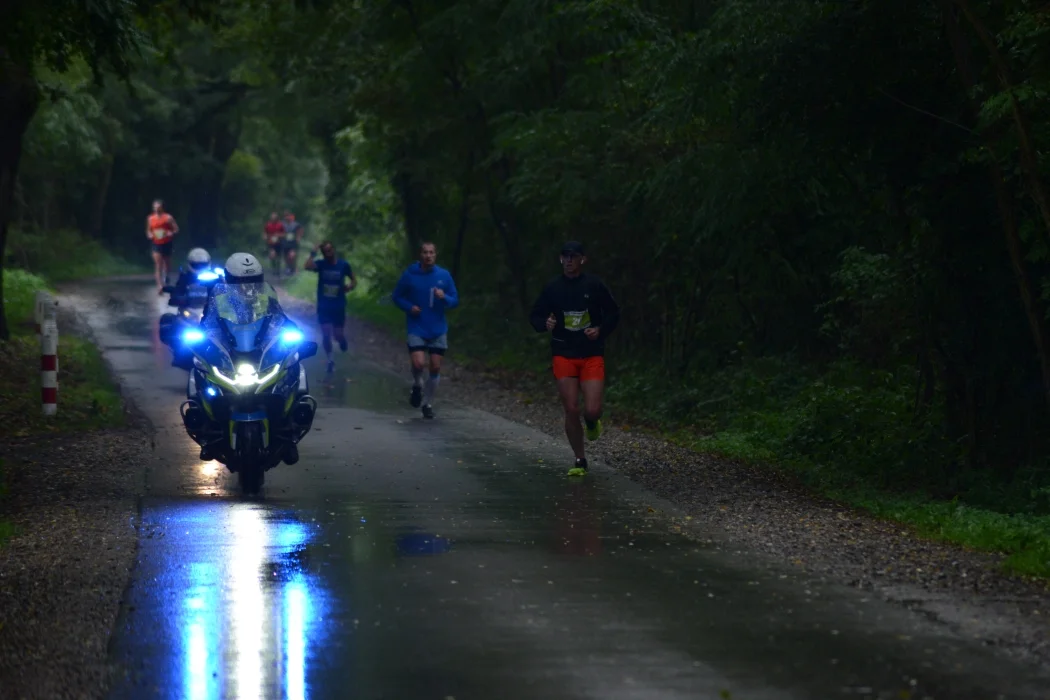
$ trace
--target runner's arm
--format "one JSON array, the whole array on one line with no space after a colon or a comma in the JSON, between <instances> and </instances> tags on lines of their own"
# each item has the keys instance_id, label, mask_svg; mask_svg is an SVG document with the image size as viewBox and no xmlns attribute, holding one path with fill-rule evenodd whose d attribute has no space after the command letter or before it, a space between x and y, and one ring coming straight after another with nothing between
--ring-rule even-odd
<instances>
[{"instance_id":1,"label":"runner's arm","mask_svg":"<svg viewBox=\"0 0 1050 700\"><path fill-rule=\"evenodd\" d=\"M408 284L407 278L408 272L403 273L396 286L392 296L393 303L405 313L409 313L414 305L407 296Z\"/></svg>"},{"instance_id":2,"label":"runner's arm","mask_svg":"<svg viewBox=\"0 0 1050 700\"><path fill-rule=\"evenodd\" d=\"M554 313L550 299L549 288L545 287L535 302L530 312L529 319L531 326L538 332L543 333L548 332L547 325L547 320L552 313Z\"/></svg>"},{"instance_id":3,"label":"runner's arm","mask_svg":"<svg viewBox=\"0 0 1050 700\"><path fill-rule=\"evenodd\" d=\"M357 287L357 282L356 277L351 264L347 260L345 270L345 276L350 279L351 286L351 290Z\"/></svg>"},{"instance_id":4,"label":"runner's arm","mask_svg":"<svg viewBox=\"0 0 1050 700\"><path fill-rule=\"evenodd\" d=\"M458 291L452 278L451 275L446 275L448 282L448 288L445 292L444 297L444 301L447 308L456 308L459 304L459 300Z\"/></svg>"},{"instance_id":5,"label":"runner's arm","mask_svg":"<svg viewBox=\"0 0 1050 700\"><path fill-rule=\"evenodd\" d=\"M179 234L179 228L175 219L169 215L169 220L171 225L171 229L172 235Z\"/></svg>"},{"instance_id":6,"label":"runner's arm","mask_svg":"<svg viewBox=\"0 0 1050 700\"><path fill-rule=\"evenodd\" d=\"M602 320L600 328L600 338L607 338L615 329L618 325L621 313L619 306L608 287L601 281L598 287L598 300L602 308Z\"/></svg>"}]
</instances>

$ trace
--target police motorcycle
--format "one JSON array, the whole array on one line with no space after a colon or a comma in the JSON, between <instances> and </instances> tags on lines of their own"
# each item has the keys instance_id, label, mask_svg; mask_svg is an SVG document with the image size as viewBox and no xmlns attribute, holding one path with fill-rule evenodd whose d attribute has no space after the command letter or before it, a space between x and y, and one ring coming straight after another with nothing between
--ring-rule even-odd
<instances>
[{"instance_id":1,"label":"police motorcycle","mask_svg":"<svg viewBox=\"0 0 1050 700\"><path fill-rule=\"evenodd\" d=\"M262 266L254 256L237 252L226 261L225 280L215 286L200 325L168 324L161 340L175 351L174 365L188 370L187 400L179 407L187 434L201 447L200 459L218 461L237 474L244 493L257 493L263 485L265 472L283 463L293 465L299 460L297 445L311 428L318 403L308 394L308 379L302 361L317 354L317 343L305 340L303 334L281 309L274 288L263 280Z\"/></svg>"},{"instance_id":2,"label":"police motorcycle","mask_svg":"<svg viewBox=\"0 0 1050 700\"><path fill-rule=\"evenodd\" d=\"M163 286L163 291L169 295L168 307L176 307L178 317L195 323L201 320L202 314L212 288L223 279L224 269L213 265L209 254L204 248L194 248L187 255L187 269L180 268L176 284Z\"/></svg>"}]
</instances>

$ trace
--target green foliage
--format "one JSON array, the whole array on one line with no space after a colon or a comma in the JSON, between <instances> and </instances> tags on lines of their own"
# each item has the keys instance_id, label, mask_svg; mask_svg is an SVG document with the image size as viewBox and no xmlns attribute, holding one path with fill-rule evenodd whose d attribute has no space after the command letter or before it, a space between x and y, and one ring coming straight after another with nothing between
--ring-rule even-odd
<instances>
[{"instance_id":1,"label":"green foliage","mask_svg":"<svg viewBox=\"0 0 1050 700\"><path fill-rule=\"evenodd\" d=\"M44 279L28 271L16 269L5 270L4 281L4 296L9 317L15 322L24 326L28 323L31 328L35 307L35 296L38 291L46 290L48 286Z\"/></svg>"},{"instance_id":2,"label":"green foliage","mask_svg":"<svg viewBox=\"0 0 1050 700\"><path fill-rule=\"evenodd\" d=\"M147 256L148 250L141 253L138 261L129 261L113 253L99 242L75 230L67 229L52 230L46 233L24 231L19 228L10 232L6 253L6 266L12 269L5 270L5 278L9 275L18 275L21 270L44 276L52 282L57 283L98 276L141 273L152 269L152 264ZM19 311L11 309L11 300L7 299L8 313L13 320L19 318Z\"/></svg>"}]
</instances>

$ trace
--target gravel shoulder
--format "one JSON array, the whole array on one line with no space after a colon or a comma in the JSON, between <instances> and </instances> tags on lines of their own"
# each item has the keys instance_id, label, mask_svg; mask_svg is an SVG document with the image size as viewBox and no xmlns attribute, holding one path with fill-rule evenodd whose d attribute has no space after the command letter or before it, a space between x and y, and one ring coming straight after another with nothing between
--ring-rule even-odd
<instances>
[{"instance_id":1,"label":"gravel shoulder","mask_svg":"<svg viewBox=\"0 0 1050 700\"><path fill-rule=\"evenodd\" d=\"M615 427L616 416L607 413L605 434L598 442L587 444L591 463L605 464L674 505L686 516L673 522L687 534L746 552L759 564L788 567L807 579L853 587L899 604L946 625L955 633L1043 667L1050 667L1050 588L1044 583L1002 573L996 567L1004 557L923 539L905 526L876 518L811 494L795 482L773 471L700 454L656 437ZM481 367L468 367L447 360L434 408L440 421L441 405L458 404L483 410L563 439L563 418L552 382L539 378L505 377ZM406 378L406 408L410 374L403 340L359 318L347 317L351 351ZM282 302L311 314L311 304L282 295ZM566 442L566 466L572 456Z\"/></svg>"},{"instance_id":2,"label":"gravel shoulder","mask_svg":"<svg viewBox=\"0 0 1050 700\"><path fill-rule=\"evenodd\" d=\"M0 698L102 698L107 688L110 669L107 660L108 642L136 558L139 498L143 491L145 470L153 455L148 422L129 405L127 427L79 434L4 440L0 446L8 494L0 503L0 513L16 527L16 534L0 547ZM59 320L64 332L86 333L84 326L66 312Z\"/></svg>"}]
</instances>

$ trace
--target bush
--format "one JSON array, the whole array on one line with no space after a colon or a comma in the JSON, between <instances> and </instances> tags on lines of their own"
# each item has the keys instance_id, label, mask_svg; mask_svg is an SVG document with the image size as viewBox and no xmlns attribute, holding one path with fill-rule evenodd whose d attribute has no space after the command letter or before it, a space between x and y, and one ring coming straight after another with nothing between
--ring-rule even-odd
<instances>
[{"instance_id":1,"label":"bush","mask_svg":"<svg viewBox=\"0 0 1050 700\"><path fill-rule=\"evenodd\" d=\"M13 227L9 233L5 258L5 275L16 267L43 277L54 283L90 277L144 271L148 269L148 259L138 263L131 263L108 251L100 242L74 230L57 230L44 233L24 231Z\"/></svg>"},{"instance_id":2,"label":"bush","mask_svg":"<svg viewBox=\"0 0 1050 700\"><path fill-rule=\"evenodd\" d=\"M47 283L43 278L21 269L5 269L4 273L3 290L6 317L13 328L13 332L17 331L20 326L27 326L33 322L36 291L47 289Z\"/></svg>"}]
</instances>

